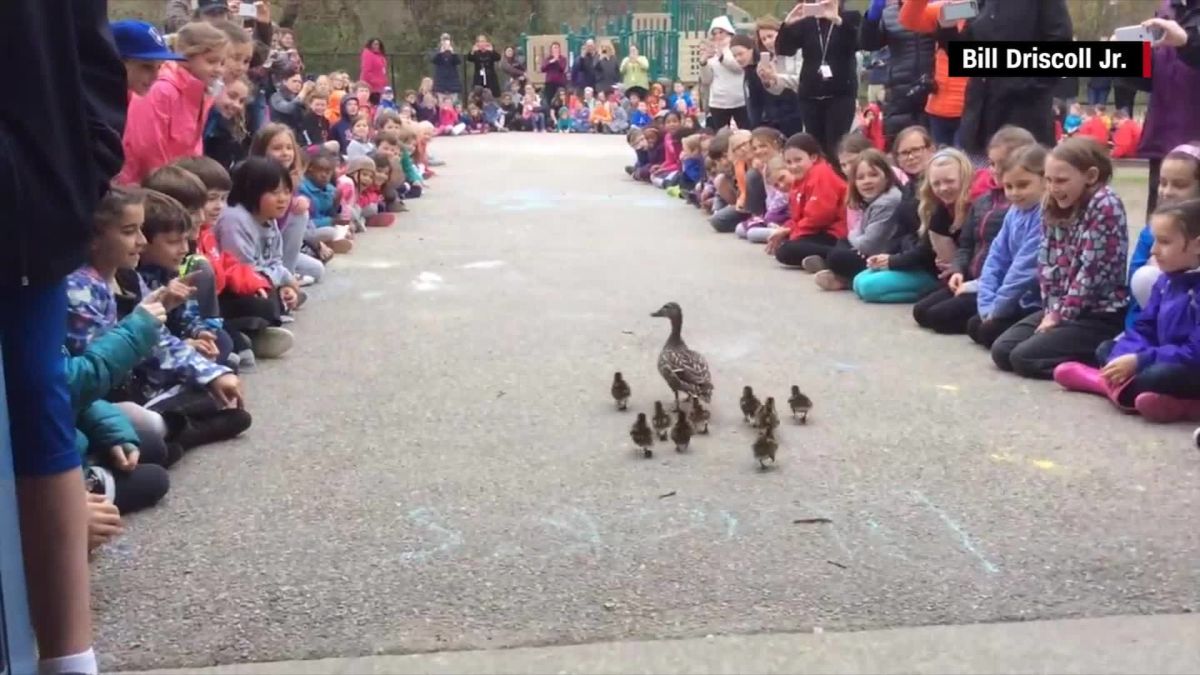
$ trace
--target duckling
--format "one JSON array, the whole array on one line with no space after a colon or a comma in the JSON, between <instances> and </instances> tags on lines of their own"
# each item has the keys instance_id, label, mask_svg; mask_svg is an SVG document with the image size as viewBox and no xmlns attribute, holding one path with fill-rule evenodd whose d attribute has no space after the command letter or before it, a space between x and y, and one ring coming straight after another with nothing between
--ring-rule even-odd
<instances>
[{"instance_id":1,"label":"duckling","mask_svg":"<svg viewBox=\"0 0 1200 675\"><path fill-rule=\"evenodd\" d=\"M622 411L626 410L628 401L631 396L631 389L627 382L625 381L621 372L616 372L613 377L613 381L611 387L611 394L617 405L617 409Z\"/></svg>"},{"instance_id":2,"label":"duckling","mask_svg":"<svg viewBox=\"0 0 1200 675\"><path fill-rule=\"evenodd\" d=\"M776 454L778 447L778 443L771 428L767 428L760 431L752 446L754 457L760 464L762 470L766 470L765 460L769 458L774 465Z\"/></svg>"},{"instance_id":3,"label":"duckling","mask_svg":"<svg viewBox=\"0 0 1200 675\"><path fill-rule=\"evenodd\" d=\"M694 428L701 434L708 434L708 424L711 417L711 412L705 409L698 398L691 401L691 410L689 414L690 420Z\"/></svg>"},{"instance_id":4,"label":"duckling","mask_svg":"<svg viewBox=\"0 0 1200 675\"><path fill-rule=\"evenodd\" d=\"M683 452L687 450L693 434L693 428L683 411L679 411L674 425L671 429L671 440L675 443L677 452Z\"/></svg>"},{"instance_id":5,"label":"duckling","mask_svg":"<svg viewBox=\"0 0 1200 675\"><path fill-rule=\"evenodd\" d=\"M740 406L744 416L744 421L751 422L755 416L761 405L759 399L755 396L751 387L747 385L743 388L743 392L740 401Z\"/></svg>"},{"instance_id":6,"label":"duckling","mask_svg":"<svg viewBox=\"0 0 1200 675\"><path fill-rule=\"evenodd\" d=\"M713 386L708 365L705 358L699 353L688 348L681 337L682 311L677 303L669 302L650 316L670 318L671 324L671 332L659 356L658 363L658 370L674 393L676 403L675 410L680 410L679 395L681 391L690 398L700 397L706 402L711 402Z\"/></svg>"},{"instance_id":7,"label":"duckling","mask_svg":"<svg viewBox=\"0 0 1200 675\"><path fill-rule=\"evenodd\" d=\"M792 385L791 390L791 395L788 400L791 409L794 417L798 417L801 424L806 424L807 419L807 415L813 406L811 399L806 395L801 393L797 385Z\"/></svg>"},{"instance_id":8,"label":"duckling","mask_svg":"<svg viewBox=\"0 0 1200 675\"><path fill-rule=\"evenodd\" d=\"M654 455L651 447L654 442L654 435L653 431L647 422L646 413L638 413L638 416L630 431L630 436L634 443L642 449L645 458L650 458Z\"/></svg>"},{"instance_id":9,"label":"duckling","mask_svg":"<svg viewBox=\"0 0 1200 675\"><path fill-rule=\"evenodd\" d=\"M760 407L756 415L755 422L756 427L762 429L767 429L772 431L779 426L780 422L778 415L775 409L774 397L767 397L764 404Z\"/></svg>"},{"instance_id":10,"label":"duckling","mask_svg":"<svg viewBox=\"0 0 1200 675\"><path fill-rule=\"evenodd\" d=\"M659 440L666 441L668 432L671 425L671 417L665 410L661 401L655 401L654 414L652 420L653 425L659 437Z\"/></svg>"}]
</instances>

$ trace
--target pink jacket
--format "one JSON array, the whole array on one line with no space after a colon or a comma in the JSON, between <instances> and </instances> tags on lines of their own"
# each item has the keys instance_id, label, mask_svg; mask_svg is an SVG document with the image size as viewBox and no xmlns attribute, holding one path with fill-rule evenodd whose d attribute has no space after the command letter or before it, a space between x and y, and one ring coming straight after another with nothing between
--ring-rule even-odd
<instances>
[{"instance_id":1,"label":"pink jacket","mask_svg":"<svg viewBox=\"0 0 1200 675\"><path fill-rule=\"evenodd\" d=\"M360 59L360 80L367 83L373 93L380 93L389 83L387 73L387 66L386 57L382 54L374 52L364 47Z\"/></svg>"},{"instance_id":2,"label":"pink jacket","mask_svg":"<svg viewBox=\"0 0 1200 675\"><path fill-rule=\"evenodd\" d=\"M115 182L119 184L138 183L151 172L181 157L202 154L202 140L204 125L213 101L206 94L206 85L177 62L167 62L160 69L158 79L144 97L134 96L130 102L123 140L125 163Z\"/></svg>"}]
</instances>

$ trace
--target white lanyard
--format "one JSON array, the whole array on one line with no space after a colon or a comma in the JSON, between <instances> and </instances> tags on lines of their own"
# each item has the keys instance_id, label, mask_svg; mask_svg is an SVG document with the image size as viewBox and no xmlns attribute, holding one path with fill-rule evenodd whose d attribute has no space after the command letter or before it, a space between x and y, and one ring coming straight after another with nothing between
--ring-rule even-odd
<instances>
[{"instance_id":1,"label":"white lanyard","mask_svg":"<svg viewBox=\"0 0 1200 675\"><path fill-rule=\"evenodd\" d=\"M829 28L824 37L821 36L819 23L818 26L818 36L821 47L821 64L824 65L827 63L826 58L827 51L831 40L831 35L834 28L834 24L831 20Z\"/></svg>"}]
</instances>

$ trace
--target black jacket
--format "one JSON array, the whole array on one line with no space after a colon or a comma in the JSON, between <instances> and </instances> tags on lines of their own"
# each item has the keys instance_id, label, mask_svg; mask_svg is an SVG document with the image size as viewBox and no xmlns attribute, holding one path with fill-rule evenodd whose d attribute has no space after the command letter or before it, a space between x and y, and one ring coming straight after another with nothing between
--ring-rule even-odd
<instances>
[{"instance_id":1,"label":"black jacket","mask_svg":"<svg viewBox=\"0 0 1200 675\"><path fill-rule=\"evenodd\" d=\"M990 137L1004 125L1013 125L1028 129L1043 146L1051 147L1056 143L1051 107L1056 78L972 78L968 83L960 129L961 137L966 150L973 154L983 154ZM1073 23L1065 0L980 0L980 15L969 22L964 30L956 39L985 42L1071 41L1073 37Z\"/></svg>"},{"instance_id":2,"label":"black jacket","mask_svg":"<svg viewBox=\"0 0 1200 675\"><path fill-rule=\"evenodd\" d=\"M928 233L921 235L918 230L904 238L898 252L891 254L889 260L889 270L905 270L924 271L935 277L939 276L934 249ZM939 205L935 210L931 219L929 231L951 237L957 242L961 232L952 234L953 215L943 206Z\"/></svg>"},{"instance_id":3,"label":"black jacket","mask_svg":"<svg viewBox=\"0 0 1200 675\"><path fill-rule=\"evenodd\" d=\"M619 71L619 62L614 58L597 58L594 69L595 75L595 92L601 92L610 93L615 85L621 81L621 77Z\"/></svg>"},{"instance_id":4,"label":"black jacket","mask_svg":"<svg viewBox=\"0 0 1200 675\"><path fill-rule=\"evenodd\" d=\"M434 66L433 80L434 84L433 91L440 94L458 94L462 92L462 80L458 70L463 60L457 53L437 51L431 57L431 62Z\"/></svg>"},{"instance_id":5,"label":"black jacket","mask_svg":"<svg viewBox=\"0 0 1200 675\"><path fill-rule=\"evenodd\" d=\"M757 72L759 58L756 53L754 63L745 68L744 84L747 104L747 113L750 118L752 128L762 125L772 127L787 135L802 128L802 112L797 92L787 88L779 95L770 93L763 84Z\"/></svg>"},{"instance_id":6,"label":"black jacket","mask_svg":"<svg viewBox=\"0 0 1200 675\"><path fill-rule=\"evenodd\" d=\"M83 262L90 237L94 209L123 163L122 141L128 97L124 69L112 41L105 0L10 0L0 3L0 63L17 76L19 94L0 99L0 241L0 286L55 283Z\"/></svg>"},{"instance_id":7,"label":"black jacket","mask_svg":"<svg viewBox=\"0 0 1200 675\"><path fill-rule=\"evenodd\" d=\"M474 64L473 87L482 87L490 90L495 97L500 96L500 89L496 66L502 57L495 50L490 51L472 51L467 57L468 61Z\"/></svg>"},{"instance_id":8,"label":"black jacket","mask_svg":"<svg viewBox=\"0 0 1200 675\"><path fill-rule=\"evenodd\" d=\"M928 83L933 81L936 41L932 36L916 33L903 28L899 21L899 4L886 6L879 21L864 20L860 32L860 49L877 50L887 46L891 55L887 64L886 95L884 103L884 132L890 148L891 141L898 132L909 126L922 123L929 92L927 88L917 87L923 75Z\"/></svg>"},{"instance_id":9,"label":"black jacket","mask_svg":"<svg viewBox=\"0 0 1200 675\"><path fill-rule=\"evenodd\" d=\"M963 274L967 280L979 278L991 243L999 232L1002 226L1009 207L1002 188L980 195L971 206L958 240L958 246L953 263L954 272Z\"/></svg>"},{"instance_id":10,"label":"black jacket","mask_svg":"<svg viewBox=\"0 0 1200 675\"><path fill-rule=\"evenodd\" d=\"M858 38L863 15L856 11L841 11L842 25L834 26L826 19L804 19L781 28L776 39L776 52L782 56L792 56L800 51L803 60L800 74L799 97L803 99L822 98L840 96L856 96L858 88L857 65ZM820 76L823 41L825 61L832 69L832 77L826 80Z\"/></svg>"},{"instance_id":11,"label":"black jacket","mask_svg":"<svg viewBox=\"0 0 1200 675\"><path fill-rule=\"evenodd\" d=\"M571 85L577 89L579 95L582 95L582 90L586 87L591 87L595 88L597 78L595 68L597 57L594 55L580 55L575 60L570 72L570 79Z\"/></svg>"}]
</instances>

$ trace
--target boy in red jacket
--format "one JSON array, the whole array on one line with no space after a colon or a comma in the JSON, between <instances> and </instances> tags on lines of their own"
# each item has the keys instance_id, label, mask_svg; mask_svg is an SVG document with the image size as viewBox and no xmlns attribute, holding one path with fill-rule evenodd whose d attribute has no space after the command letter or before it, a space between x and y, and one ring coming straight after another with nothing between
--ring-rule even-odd
<instances>
[{"instance_id":1,"label":"boy in red jacket","mask_svg":"<svg viewBox=\"0 0 1200 675\"><path fill-rule=\"evenodd\" d=\"M1131 118L1126 110L1122 108L1117 110L1114 116L1115 129L1113 135L1113 143L1112 158L1131 158L1136 156L1136 152L1141 140L1142 126L1137 120Z\"/></svg>"},{"instance_id":2,"label":"boy in red jacket","mask_svg":"<svg viewBox=\"0 0 1200 675\"><path fill-rule=\"evenodd\" d=\"M825 257L839 239L847 238L848 232L845 204L847 191L847 183L822 156L820 143L811 134L801 133L791 137L784 147L784 158L789 172L795 179L789 195L790 218L785 228L777 231L769 237L766 252L774 255L781 264L801 267L812 274L825 269Z\"/></svg>"},{"instance_id":3,"label":"boy in red jacket","mask_svg":"<svg viewBox=\"0 0 1200 675\"><path fill-rule=\"evenodd\" d=\"M1110 139L1110 129L1103 114L1103 109L1099 107L1096 109L1085 108L1084 117L1084 121L1076 135L1089 137L1095 140L1103 147L1108 147Z\"/></svg>"}]
</instances>

